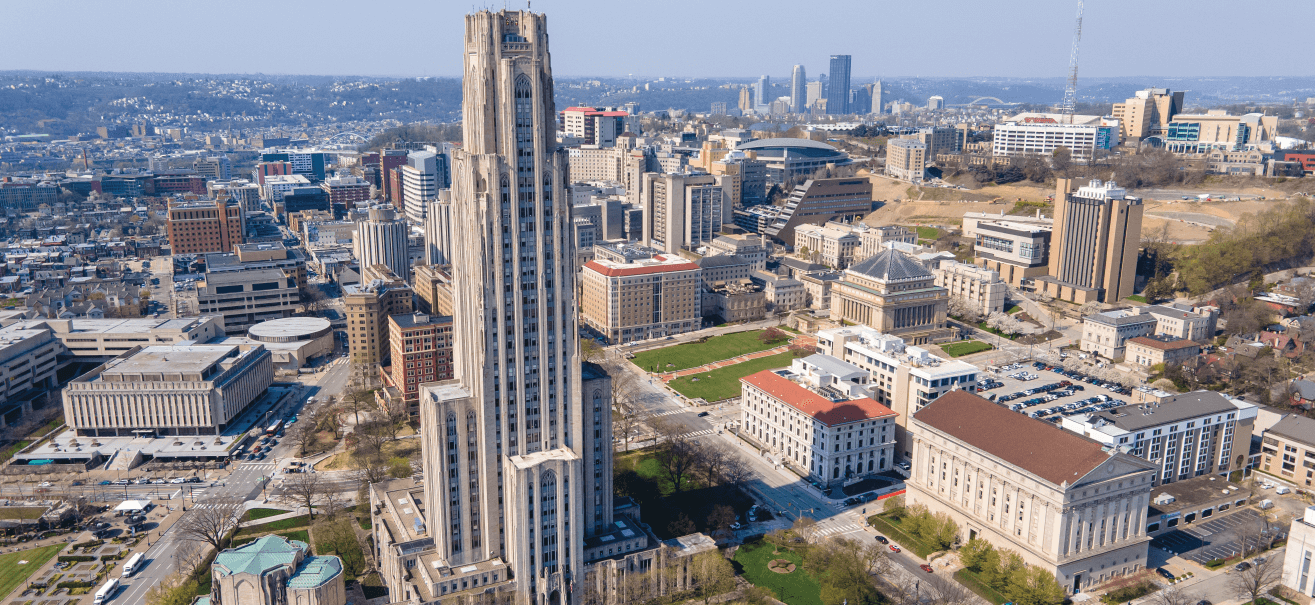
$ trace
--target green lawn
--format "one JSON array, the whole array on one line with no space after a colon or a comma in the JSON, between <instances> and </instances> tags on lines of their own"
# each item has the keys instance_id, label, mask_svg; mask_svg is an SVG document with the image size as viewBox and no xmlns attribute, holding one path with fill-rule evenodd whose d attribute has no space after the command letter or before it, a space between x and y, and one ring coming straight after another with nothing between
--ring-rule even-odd
<instances>
[{"instance_id":1,"label":"green lawn","mask_svg":"<svg viewBox=\"0 0 1315 605\"><path fill-rule=\"evenodd\" d=\"M48 509L44 507L4 507L0 509L0 519L38 519Z\"/></svg>"},{"instance_id":2,"label":"green lawn","mask_svg":"<svg viewBox=\"0 0 1315 605\"><path fill-rule=\"evenodd\" d=\"M992 349L992 345L981 341L973 340L940 345L940 348L948 355L952 357L958 357L975 353Z\"/></svg>"},{"instance_id":3,"label":"green lawn","mask_svg":"<svg viewBox=\"0 0 1315 605\"><path fill-rule=\"evenodd\" d=\"M291 512L286 510L263 508L257 508L255 509L250 509L244 517L243 521L251 521L283 514Z\"/></svg>"},{"instance_id":4,"label":"green lawn","mask_svg":"<svg viewBox=\"0 0 1315 605\"><path fill-rule=\"evenodd\" d=\"M268 533L276 531L294 529L304 527L309 524L309 519L307 515L300 516L252 526L244 527L235 535L239 537Z\"/></svg>"},{"instance_id":5,"label":"green lawn","mask_svg":"<svg viewBox=\"0 0 1315 605\"><path fill-rule=\"evenodd\" d=\"M1017 305L1013 305L1004 312L1011 315L1015 313L1019 312L1023 310L1021 306Z\"/></svg>"},{"instance_id":6,"label":"green lawn","mask_svg":"<svg viewBox=\"0 0 1315 605\"><path fill-rule=\"evenodd\" d=\"M66 545L60 544L47 546L10 553L0 554L0 598L6 596L17 587L25 583L30 576L63 549ZM27 562L19 566L19 561Z\"/></svg>"},{"instance_id":7,"label":"green lawn","mask_svg":"<svg viewBox=\"0 0 1315 605\"><path fill-rule=\"evenodd\" d=\"M752 584L771 590L778 599L790 605L821 605L819 582L804 570L801 556L792 551L786 550L773 555L774 546L765 542L746 544L737 549L733 559L740 573ZM768 569L768 563L775 559L787 559L796 565L796 570L787 574L777 573Z\"/></svg>"},{"instance_id":8,"label":"green lawn","mask_svg":"<svg viewBox=\"0 0 1315 605\"><path fill-rule=\"evenodd\" d=\"M769 349L786 343L782 341L770 343L764 343L759 340L762 330L752 330L712 337L705 342L698 342L676 345L637 353L631 362L645 371L669 372L697 367L713 362L732 358L745 354Z\"/></svg>"},{"instance_id":9,"label":"green lawn","mask_svg":"<svg viewBox=\"0 0 1315 605\"><path fill-rule=\"evenodd\" d=\"M658 495L665 497L670 496L676 492L673 482L654 456L652 447L640 450L633 450L617 456L614 460L614 468L616 472L624 472L633 469L641 478L654 482L658 487ZM683 479L683 492L703 487L691 473Z\"/></svg>"},{"instance_id":10,"label":"green lawn","mask_svg":"<svg viewBox=\"0 0 1315 605\"><path fill-rule=\"evenodd\" d=\"M3 452L0 452L0 463L9 460L15 454L31 444L33 442L26 440L20 440L4 450Z\"/></svg>"},{"instance_id":11,"label":"green lawn","mask_svg":"<svg viewBox=\"0 0 1315 605\"><path fill-rule=\"evenodd\" d=\"M1131 295L1126 297L1127 300L1143 303L1147 303L1148 301L1144 296L1140 295Z\"/></svg>"},{"instance_id":12,"label":"green lawn","mask_svg":"<svg viewBox=\"0 0 1315 605\"><path fill-rule=\"evenodd\" d=\"M293 540L298 540L309 544L310 540L307 528L274 534ZM230 548L235 548L242 545L256 540L265 536L248 535L240 537L236 537L231 541Z\"/></svg>"},{"instance_id":13,"label":"green lawn","mask_svg":"<svg viewBox=\"0 0 1315 605\"><path fill-rule=\"evenodd\" d=\"M868 524L885 534L891 541L905 549L912 551L919 556L925 558L937 550L905 532L899 522L883 514L877 514L867 518Z\"/></svg>"},{"instance_id":14,"label":"green lawn","mask_svg":"<svg viewBox=\"0 0 1315 605\"><path fill-rule=\"evenodd\" d=\"M795 356L795 352L788 352L750 360L737 364L717 369L710 372L677 378L668 383L673 389L689 398L702 398L709 402L718 401L738 396L741 391L740 378L764 370L788 367Z\"/></svg>"},{"instance_id":15,"label":"green lawn","mask_svg":"<svg viewBox=\"0 0 1315 605\"><path fill-rule=\"evenodd\" d=\"M1008 600L1006 597L988 585L977 576L966 569L960 569L954 573L955 579L961 584L979 596L989 601L995 605L1004 605Z\"/></svg>"},{"instance_id":16,"label":"green lawn","mask_svg":"<svg viewBox=\"0 0 1315 605\"><path fill-rule=\"evenodd\" d=\"M939 237L940 232L939 229L933 227L919 226L915 228L919 239L934 240Z\"/></svg>"}]
</instances>

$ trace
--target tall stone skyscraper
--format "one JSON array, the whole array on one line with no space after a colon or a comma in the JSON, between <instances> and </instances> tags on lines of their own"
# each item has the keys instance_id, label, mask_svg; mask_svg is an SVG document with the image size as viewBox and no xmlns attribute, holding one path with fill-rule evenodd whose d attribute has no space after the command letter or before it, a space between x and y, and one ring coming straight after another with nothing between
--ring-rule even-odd
<instances>
[{"instance_id":1,"label":"tall stone skyscraper","mask_svg":"<svg viewBox=\"0 0 1315 605\"><path fill-rule=\"evenodd\" d=\"M791 112L797 114L807 113L806 88L807 83L805 69L803 65L795 65L792 73L790 99L791 101Z\"/></svg>"},{"instance_id":2,"label":"tall stone skyscraper","mask_svg":"<svg viewBox=\"0 0 1315 605\"><path fill-rule=\"evenodd\" d=\"M610 400L605 388L607 378L590 365L583 375L578 351L575 258L565 151L556 146L552 76L545 16L524 11L481 12L466 16L463 88L463 146L452 153L451 249L445 251L452 268L454 311L454 380L423 385L420 400L426 516L437 555L452 568L508 569L519 603L554 605L578 603L584 573L585 539L612 526Z\"/></svg>"}]
</instances>

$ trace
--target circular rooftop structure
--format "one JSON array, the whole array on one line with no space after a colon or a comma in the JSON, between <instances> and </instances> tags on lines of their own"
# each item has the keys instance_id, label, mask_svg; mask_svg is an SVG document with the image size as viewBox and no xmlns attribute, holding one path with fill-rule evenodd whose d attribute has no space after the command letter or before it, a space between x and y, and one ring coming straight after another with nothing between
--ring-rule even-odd
<instances>
[{"instance_id":1,"label":"circular rooftop structure","mask_svg":"<svg viewBox=\"0 0 1315 605\"><path fill-rule=\"evenodd\" d=\"M256 341L274 343L287 343L319 339L332 333L330 321L324 318L312 317L289 317L262 322L251 327L248 333L249 338Z\"/></svg>"},{"instance_id":2,"label":"circular rooftop structure","mask_svg":"<svg viewBox=\"0 0 1315 605\"><path fill-rule=\"evenodd\" d=\"M824 142L798 138L770 138L755 140L737 145L736 149L742 151L756 151L761 156L777 157L785 155L800 156L812 158L828 158L845 159L849 156L844 152Z\"/></svg>"}]
</instances>

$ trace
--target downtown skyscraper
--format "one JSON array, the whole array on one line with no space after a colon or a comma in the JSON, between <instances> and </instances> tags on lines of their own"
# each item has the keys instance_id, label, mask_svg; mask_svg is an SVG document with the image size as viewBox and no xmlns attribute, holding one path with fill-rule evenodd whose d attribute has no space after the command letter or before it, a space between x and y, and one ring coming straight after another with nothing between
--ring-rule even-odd
<instances>
[{"instance_id":1,"label":"downtown skyscraper","mask_svg":"<svg viewBox=\"0 0 1315 605\"><path fill-rule=\"evenodd\" d=\"M831 55L830 60L830 84L825 91L827 101L826 114L831 115L844 115L850 113L849 106L849 99L851 80L851 55Z\"/></svg>"},{"instance_id":2,"label":"downtown skyscraper","mask_svg":"<svg viewBox=\"0 0 1315 605\"><path fill-rule=\"evenodd\" d=\"M463 82L463 146L452 153L451 250L454 314L454 380L423 384L419 399L426 513L435 552L450 568L505 569L513 580L517 604L575 604L584 568L584 539L612 526L612 459L610 398L604 373L582 369L577 347L576 246L572 233L566 152L556 146L553 84L545 16L524 11L482 12L466 17Z\"/></svg>"},{"instance_id":3,"label":"downtown skyscraper","mask_svg":"<svg viewBox=\"0 0 1315 605\"><path fill-rule=\"evenodd\" d=\"M791 108L791 112L797 114L807 113L806 92L807 81L804 65L795 65L792 74L790 94Z\"/></svg>"}]
</instances>

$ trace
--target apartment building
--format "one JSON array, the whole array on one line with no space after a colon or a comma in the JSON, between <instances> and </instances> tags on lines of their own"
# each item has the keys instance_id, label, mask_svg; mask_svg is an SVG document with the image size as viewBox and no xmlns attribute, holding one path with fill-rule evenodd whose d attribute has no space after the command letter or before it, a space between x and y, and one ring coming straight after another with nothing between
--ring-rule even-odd
<instances>
[{"instance_id":1,"label":"apartment building","mask_svg":"<svg viewBox=\"0 0 1315 605\"><path fill-rule=\"evenodd\" d=\"M845 269L856 260L856 254L860 247L860 237L855 230L807 224L795 228L794 249L797 254L809 261L823 264L836 269Z\"/></svg>"},{"instance_id":2,"label":"apartment building","mask_svg":"<svg viewBox=\"0 0 1315 605\"><path fill-rule=\"evenodd\" d=\"M1049 274L1049 257L1051 229L1048 225L1010 221L984 221L975 223L973 228L975 241L974 252L974 262L978 265L997 272L1005 282L1014 287L1030 284L1032 280Z\"/></svg>"},{"instance_id":3,"label":"apartment building","mask_svg":"<svg viewBox=\"0 0 1315 605\"><path fill-rule=\"evenodd\" d=\"M1200 352L1200 345L1195 342L1167 335L1149 335L1132 338L1127 341L1125 357L1128 361L1148 369L1154 366L1162 364L1166 368L1180 365L1196 357Z\"/></svg>"},{"instance_id":4,"label":"apartment building","mask_svg":"<svg viewBox=\"0 0 1315 605\"><path fill-rule=\"evenodd\" d=\"M56 357L66 351L45 322L25 321L0 329L0 398L7 403L27 407L27 403L39 397L44 400L44 392L58 386L56 373L60 365ZM64 326L69 320L47 320Z\"/></svg>"},{"instance_id":5,"label":"apartment building","mask_svg":"<svg viewBox=\"0 0 1315 605\"><path fill-rule=\"evenodd\" d=\"M803 283L796 279L785 277L765 271L754 271L751 275L751 281L761 287L767 304L770 310L777 312L788 311L807 307L808 293Z\"/></svg>"},{"instance_id":6,"label":"apartment building","mask_svg":"<svg viewBox=\"0 0 1315 605\"><path fill-rule=\"evenodd\" d=\"M1281 575L1281 584L1290 590L1294 590L1307 598L1315 597L1315 582L1310 581L1312 557L1315 557L1315 506L1306 507L1302 516L1293 519L1288 529L1287 542Z\"/></svg>"},{"instance_id":7,"label":"apartment building","mask_svg":"<svg viewBox=\"0 0 1315 605\"><path fill-rule=\"evenodd\" d=\"M348 348L351 362L362 366L367 371L373 373L375 366L386 365L390 351L389 317L412 313L412 290L406 281L380 263L364 268L360 285L347 285L342 288L345 311L348 327Z\"/></svg>"},{"instance_id":8,"label":"apartment building","mask_svg":"<svg viewBox=\"0 0 1315 605\"><path fill-rule=\"evenodd\" d=\"M1309 488L1315 485L1315 420L1294 414L1285 416L1272 426L1262 432L1261 458L1258 469L1291 482L1301 488Z\"/></svg>"},{"instance_id":9,"label":"apartment building","mask_svg":"<svg viewBox=\"0 0 1315 605\"><path fill-rule=\"evenodd\" d=\"M624 177L625 159L631 151L617 146L600 147L592 145L584 145L577 147L568 148L569 166L569 178L572 183L603 181L623 182Z\"/></svg>"},{"instance_id":10,"label":"apartment building","mask_svg":"<svg viewBox=\"0 0 1315 605\"><path fill-rule=\"evenodd\" d=\"M1152 479L1156 470L1154 464L1040 420L1028 418L967 392L955 391L935 401L913 415L911 425L915 440L911 477L906 483L908 505L924 505L933 513L947 513L958 525L964 539L984 539L994 546L1019 553L1025 563L1052 572L1066 593L1078 593L1117 577L1134 574L1147 566L1149 538L1145 532Z\"/></svg>"},{"instance_id":11,"label":"apartment building","mask_svg":"<svg viewBox=\"0 0 1315 605\"><path fill-rule=\"evenodd\" d=\"M243 211L239 203L229 198L219 200L170 204L166 214L166 229L172 254L194 254L210 252L230 252L235 245L243 243L245 227Z\"/></svg>"},{"instance_id":12,"label":"apartment building","mask_svg":"<svg viewBox=\"0 0 1315 605\"><path fill-rule=\"evenodd\" d=\"M1063 147L1070 151L1072 160L1079 163L1091 162L1097 150L1110 150L1118 144L1119 126L1111 120L1109 124L1088 125L1084 124L1063 124L1053 119L1047 118L1042 121L1007 122L995 125L992 152L995 157L1025 157L1031 155L1051 156L1058 148Z\"/></svg>"},{"instance_id":13,"label":"apartment building","mask_svg":"<svg viewBox=\"0 0 1315 605\"><path fill-rule=\"evenodd\" d=\"M897 413L897 457L907 461L912 454L912 443L908 430L908 420L913 413L952 390L976 392L979 368L966 362L939 358L923 348L908 345L899 337L881 333L866 326L854 326L818 331L818 352L850 363L870 373L871 396Z\"/></svg>"},{"instance_id":14,"label":"apartment building","mask_svg":"<svg viewBox=\"0 0 1315 605\"><path fill-rule=\"evenodd\" d=\"M1140 244L1142 218L1144 207L1141 199L1130 196L1113 181L1103 182L1096 180L1072 193L1070 179L1058 179L1053 234L1050 248L1049 275L1035 279L1037 289L1058 298L1079 304L1092 301L1116 302L1133 293L1137 254Z\"/></svg>"},{"instance_id":15,"label":"apartment building","mask_svg":"<svg viewBox=\"0 0 1315 605\"><path fill-rule=\"evenodd\" d=\"M857 263L845 270L842 279L833 285L831 296L831 318L870 326L882 332L909 340L911 344L923 344L952 338L952 331L947 325L948 293L945 288L935 285L935 275L916 261L894 249L888 249L875 256Z\"/></svg>"},{"instance_id":16,"label":"apartment building","mask_svg":"<svg viewBox=\"0 0 1315 605\"><path fill-rule=\"evenodd\" d=\"M244 351L236 346L212 345L161 345L134 348L70 382L63 392L64 418L78 436L218 435L253 402L262 396L273 381L274 371L270 353L260 344Z\"/></svg>"},{"instance_id":17,"label":"apartment building","mask_svg":"<svg viewBox=\"0 0 1315 605\"><path fill-rule=\"evenodd\" d=\"M701 270L699 266L676 255L652 254L623 261L600 257L585 263L580 275L581 285L580 319L588 326L600 333L612 344L696 331L701 326Z\"/></svg>"},{"instance_id":18,"label":"apartment building","mask_svg":"<svg viewBox=\"0 0 1315 605\"><path fill-rule=\"evenodd\" d=\"M413 269L414 290L417 296L416 307L420 312L432 315L452 315L454 306L451 280L451 276L441 268L433 265L416 265Z\"/></svg>"},{"instance_id":19,"label":"apartment building","mask_svg":"<svg viewBox=\"0 0 1315 605\"><path fill-rule=\"evenodd\" d=\"M1256 405L1227 397L1214 391L1197 391L1093 413L1063 417L1060 427L1094 440L1109 448L1122 449L1153 464L1156 472L1151 477L1153 487L1210 474L1223 474L1246 467L1253 429L1258 410Z\"/></svg>"},{"instance_id":20,"label":"apartment building","mask_svg":"<svg viewBox=\"0 0 1315 605\"><path fill-rule=\"evenodd\" d=\"M419 385L453 378L452 337L453 322L451 316L417 313L395 315L388 317L389 331L390 365L381 369L384 384L377 396L386 409L394 411L405 410L411 418L419 418Z\"/></svg>"},{"instance_id":21,"label":"apartment building","mask_svg":"<svg viewBox=\"0 0 1315 605\"><path fill-rule=\"evenodd\" d=\"M932 271L935 276L935 285L946 289L948 296L951 300L958 300L972 308L982 315L1003 311L1008 288L1007 284L1002 281L998 272L973 265L947 260L939 263L936 269Z\"/></svg>"},{"instance_id":22,"label":"apartment building","mask_svg":"<svg viewBox=\"0 0 1315 605\"><path fill-rule=\"evenodd\" d=\"M684 249L693 249L709 243L721 233L722 225L730 222L732 208L727 193L731 177L702 174L671 174L645 173L642 180L641 200L644 213L642 244L674 255Z\"/></svg>"},{"instance_id":23,"label":"apartment building","mask_svg":"<svg viewBox=\"0 0 1315 605\"><path fill-rule=\"evenodd\" d=\"M626 132L625 121L629 114L625 111L603 110L592 107L570 107L560 111L561 129L564 135L577 139L583 144L604 147L614 146L618 136Z\"/></svg>"},{"instance_id":24,"label":"apartment building","mask_svg":"<svg viewBox=\"0 0 1315 605\"><path fill-rule=\"evenodd\" d=\"M312 187L312 183L304 176L284 173L278 174L262 175L261 189L264 199L272 205L282 203L285 196L296 189Z\"/></svg>"},{"instance_id":25,"label":"apartment building","mask_svg":"<svg viewBox=\"0 0 1315 605\"><path fill-rule=\"evenodd\" d=\"M401 178L402 198L402 209L407 219L419 224L423 224L428 210L427 206L429 202L437 197L439 190L450 187L448 156L432 148L407 154L407 163L400 167L399 173Z\"/></svg>"},{"instance_id":26,"label":"apartment building","mask_svg":"<svg viewBox=\"0 0 1315 605\"><path fill-rule=\"evenodd\" d=\"M366 202L370 201L371 184L362 178L352 175L341 175L325 179L320 186L327 196L331 207L347 209L354 208L358 202Z\"/></svg>"},{"instance_id":27,"label":"apartment building","mask_svg":"<svg viewBox=\"0 0 1315 605\"><path fill-rule=\"evenodd\" d=\"M1159 335L1201 343L1214 338L1219 310L1211 306L1191 306L1175 303L1163 305L1151 305L1111 310L1083 317L1083 334L1080 347L1084 351L1092 352L1110 359L1123 359L1126 355L1126 344L1131 339L1144 336Z\"/></svg>"},{"instance_id":28,"label":"apartment building","mask_svg":"<svg viewBox=\"0 0 1315 605\"><path fill-rule=\"evenodd\" d=\"M221 181L207 181L206 186L206 195L217 200L225 197L234 199L243 210L248 213L260 210L261 186L243 179L233 179Z\"/></svg>"},{"instance_id":29,"label":"apartment building","mask_svg":"<svg viewBox=\"0 0 1315 605\"><path fill-rule=\"evenodd\" d=\"M918 182L924 178L928 161L928 147L924 142L908 139L893 139L888 142L885 174L893 178L908 181Z\"/></svg>"},{"instance_id":30,"label":"apartment building","mask_svg":"<svg viewBox=\"0 0 1315 605\"><path fill-rule=\"evenodd\" d=\"M851 482L865 476L888 470L894 465L895 429L896 413L866 395L865 387L870 379L866 371L826 355L814 355L793 360L790 368L764 371L742 378L740 433L775 458L795 469L816 485L830 486Z\"/></svg>"},{"instance_id":31,"label":"apartment building","mask_svg":"<svg viewBox=\"0 0 1315 605\"><path fill-rule=\"evenodd\" d=\"M1184 107L1185 91L1174 92L1164 88L1151 88L1135 92L1135 96L1122 103L1113 104L1112 116L1119 120L1122 138L1133 144L1149 136L1163 136L1167 131L1167 126Z\"/></svg>"},{"instance_id":32,"label":"apartment building","mask_svg":"<svg viewBox=\"0 0 1315 605\"><path fill-rule=\"evenodd\" d=\"M378 264L386 265L392 273L405 278L410 274L410 262L408 246L408 237L410 230L405 220L396 216L393 209L385 205L378 205L368 209L368 219L356 221L356 230L353 242L353 250L362 267L368 267Z\"/></svg>"}]
</instances>

